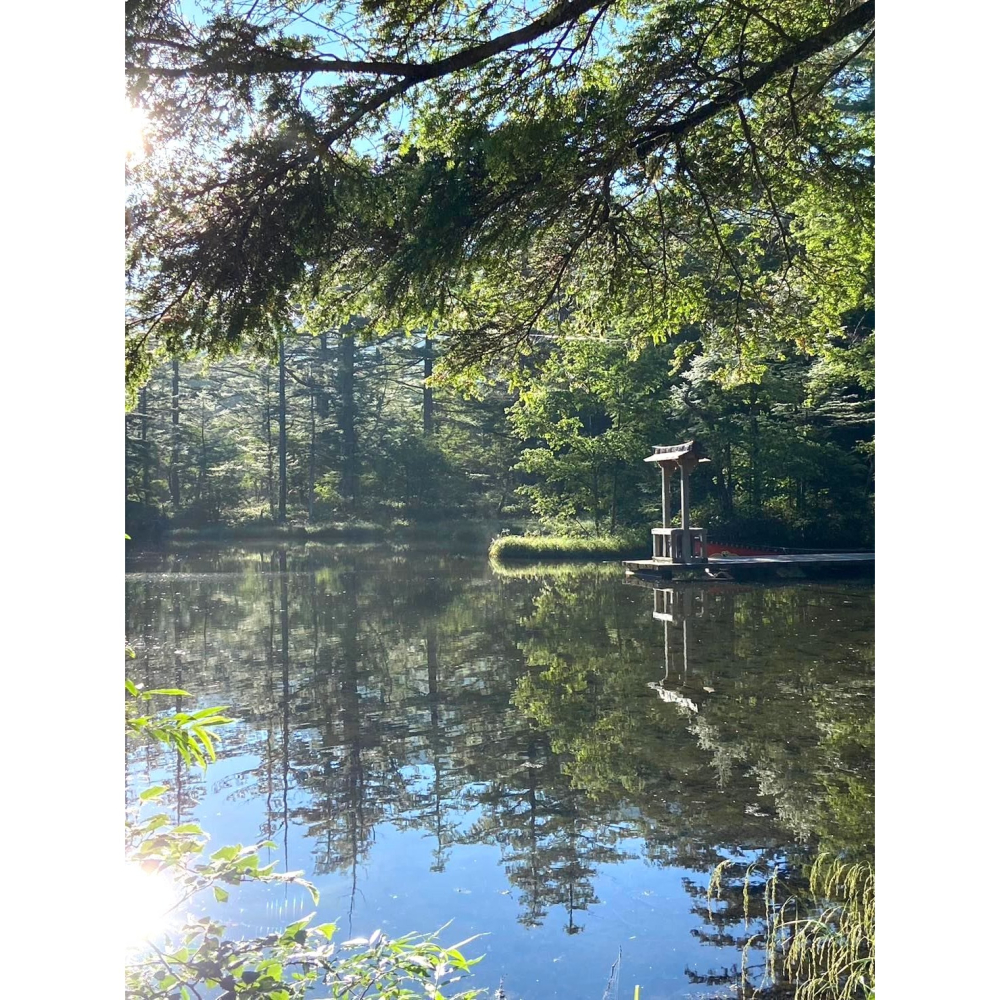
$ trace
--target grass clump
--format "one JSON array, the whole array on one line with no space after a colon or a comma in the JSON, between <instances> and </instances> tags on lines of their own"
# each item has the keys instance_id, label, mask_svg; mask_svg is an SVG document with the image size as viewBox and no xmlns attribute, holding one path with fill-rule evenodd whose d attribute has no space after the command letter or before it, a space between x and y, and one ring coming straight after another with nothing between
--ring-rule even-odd
<instances>
[{"instance_id":1,"label":"grass clump","mask_svg":"<svg viewBox=\"0 0 1000 1000\"><path fill-rule=\"evenodd\" d=\"M823 853L809 866L807 887L786 886L775 871L763 883L763 929L749 938L744 947L743 979L740 996L749 998L791 993L793 1000L875 1000L875 894L873 865L867 861L851 863ZM765 958L762 980L754 987L749 974L749 957L753 948L762 948ZM743 890L744 916L748 925L752 915L751 880L755 867L752 863L745 872ZM713 872L708 891L710 901L714 891L721 900L724 872L733 862L724 862Z\"/></svg>"},{"instance_id":2,"label":"grass clump","mask_svg":"<svg viewBox=\"0 0 1000 1000\"><path fill-rule=\"evenodd\" d=\"M649 544L647 535L624 535L570 536L504 535L494 539L490 545L489 554L491 560L500 563L511 560L543 560L547 561L621 559L648 554Z\"/></svg>"}]
</instances>

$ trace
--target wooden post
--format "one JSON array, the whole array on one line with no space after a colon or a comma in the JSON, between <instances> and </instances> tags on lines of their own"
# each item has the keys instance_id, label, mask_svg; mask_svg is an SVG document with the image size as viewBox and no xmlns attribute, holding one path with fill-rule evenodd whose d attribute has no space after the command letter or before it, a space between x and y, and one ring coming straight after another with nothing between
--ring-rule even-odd
<instances>
[{"instance_id":1,"label":"wooden post","mask_svg":"<svg viewBox=\"0 0 1000 1000\"><path fill-rule=\"evenodd\" d=\"M686 464L680 462L681 484L681 527L686 530L690 527L689 496L690 492L688 470Z\"/></svg>"},{"instance_id":2,"label":"wooden post","mask_svg":"<svg viewBox=\"0 0 1000 1000\"><path fill-rule=\"evenodd\" d=\"M685 616L682 620L683 660L683 683L686 683L688 667L688 648L687 619Z\"/></svg>"},{"instance_id":3,"label":"wooden post","mask_svg":"<svg viewBox=\"0 0 1000 1000\"><path fill-rule=\"evenodd\" d=\"M660 463L661 475L662 520L662 528L669 528L671 523L670 482L671 469L669 471L667 463Z\"/></svg>"},{"instance_id":4,"label":"wooden post","mask_svg":"<svg viewBox=\"0 0 1000 1000\"><path fill-rule=\"evenodd\" d=\"M683 531L681 543L682 562L690 561L692 555L691 548L691 541L689 532L690 526L690 489L689 474L686 462L680 461L681 483L681 527Z\"/></svg>"},{"instance_id":5,"label":"wooden post","mask_svg":"<svg viewBox=\"0 0 1000 1000\"><path fill-rule=\"evenodd\" d=\"M670 639L669 632L669 623L664 619L664 661L665 665L664 680L666 682L669 678Z\"/></svg>"}]
</instances>

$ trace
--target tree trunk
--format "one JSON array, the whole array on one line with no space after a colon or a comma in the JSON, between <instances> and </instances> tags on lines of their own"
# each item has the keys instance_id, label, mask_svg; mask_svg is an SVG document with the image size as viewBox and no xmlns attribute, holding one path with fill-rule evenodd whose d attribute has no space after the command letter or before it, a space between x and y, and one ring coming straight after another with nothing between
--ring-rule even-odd
<instances>
[{"instance_id":1,"label":"tree trunk","mask_svg":"<svg viewBox=\"0 0 1000 1000\"><path fill-rule=\"evenodd\" d=\"M140 392L140 412L142 416L141 425L142 457L143 468L142 477L143 505L148 509L151 504L150 492L151 480L151 450L148 429L148 386L143 386Z\"/></svg>"},{"instance_id":2,"label":"tree trunk","mask_svg":"<svg viewBox=\"0 0 1000 1000\"><path fill-rule=\"evenodd\" d=\"M268 503L271 519L275 521L274 486L273 453L273 442L270 400L270 371L268 367L265 374L265 391L264 417L267 447L267 493Z\"/></svg>"},{"instance_id":3,"label":"tree trunk","mask_svg":"<svg viewBox=\"0 0 1000 1000\"><path fill-rule=\"evenodd\" d=\"M314 498L316 475L316 401L317 391L314 373L312 371L310 381L310 449L307 503L308 509L308 520L312 523L314 516Z\"/></svg>"},{"instance_id":4,"label":"tree trunk","mask_svg":"<svg viewBox=\"0 0 1000 1000\"><path fill-rule=\"evenodd\" d=\"M285 351L283 337L279 342L278 391L278 412L279 434L278 447L279 475L278 515L277 520L279 524L284 524L286 520L287 490L286 421Z\"/></svg>"},{"instance_id":5,"label":"tree trunk","mask_svg":"<svg viewBox=\"0 0 1000 1000\"><path fill-rule=\"evenodd\" d=\"M172 363L171 444L171 453L168 480L171 498L175 513L179 511L181 503L181 495L179 469L180 447L180 382L179 361L175 360Z\"/></svg>"},{"instance_id":6,"label":"tree trunk","mask_svg":"<svg viewBox=\"0 0 1000 1000\"><path fill-rule=\"evenodd\" d=\"M731 444L727 442L720 452L718 463L718 473L709 477L708 481L719 502L721 514L725 519L732 516L732 504L731 485L732 481L731 450Z\"/></svg>"},{"instance_id":7,"label":"tree trunk","mask_svg":"<svg viewBox=\"0 0 1000 1000\"><path fill-rule=\"evenodd\" d=\"M434 433L433 422L433 393L428 383L433 373L433 353L430 339L425 334L423 344L423 373L424 377L423 388L423 434L426 438Z\"/></svg>"},{"instance_id":8,"label":"tree trunk","mask_svg":"<svg viewBox=\"0 0 1000 1000\"><path fill-rule=\"evenodd\" d=\"M338 451L336 417L335 409L336 375L331 376L336 359L335 354L330 348L329 334L325 333L319 336L319 356L317 364L317 375L315 379L316 397L315 401L316 413L316 480L323 479L331 470L331 459Z\"/></svg>"},{"instance_id":9,"label":"tree trunk","mask_svg":"<svg viewBox=\"0 0 1000 1000\"><path fill-rule=\"evenodd\" d=\"M320 352L320 360L319 377L316 381L316 407L321 423L329 417L329 398L326 390L327 384L327 367L329 359L328 340L328 334L319 334Z\"/></svg>"},{"instance_id":10,"label":"tree trunk","mask_svg":"<svg viewBox=\"0 0 1000 1000\"><path fill-rule=\"evenodd\" d=\"M201 402L200 425L199 458L199 467L196 491L196 499L199 505L202 503L206 489L207 473L208 469L206 435L206 408L203 398Z\"/></svg>"},{"instance_id":11,"label":"tree trunk","mask_svg":"<svg viewBox=\"0 0 1000 1000\"><path fill-rule=\"evenodd\" d=\"M724 510L727 516L731 516L733 511L733 500L732 496L733 486L733 475L732 452L731 442L727 441L725 447L724 453L725 457L724 466L720 474L720 481L723 488L723 498Z\"/></svg>"},{"instance_id":12,"label":"tree trunk","mask_svg":"<svg viewBox=\"0 0 1000 1000\"><path fill-rule=\"evenodd\" d=\"M613 470L611 500L610 523L610 531L612 534L616 531L617 523L618 491L619 469L619 461L615 458Z\"/></svg>"},{"instance_id":13,"label":"tree trunk","mask_svg":"<svg viewBox=\"0 0 1000 1000\"><path fill-rule=\"evenodd\" d=\"M340 364L339 368L340 394L340 426L342 445L342 491L349 510L354 510L357 504L358 484L356 413L355 400L355 337L351 330L342 335L340 343Z\"/></svg>"},{"instance_id":14,"label":"tree trunk","mask_svg":"<svg viewBox=\"0 0 1000 1000\"><path fill-rule=\"evenodd\" d=\"M595 533L600 534L600 527L601 523L600 512L600 500L599 473L596 467L592 473L591 492L591 499L592 515Z\"/></svg>"}]
</instances>

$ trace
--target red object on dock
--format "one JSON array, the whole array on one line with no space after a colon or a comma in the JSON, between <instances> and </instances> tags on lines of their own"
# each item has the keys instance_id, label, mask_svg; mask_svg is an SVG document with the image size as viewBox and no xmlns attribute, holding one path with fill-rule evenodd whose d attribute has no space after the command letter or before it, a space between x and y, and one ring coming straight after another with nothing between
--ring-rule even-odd
<instances>
[{"instance_id":1,"label":"red object on dock","mask_svg":"<svg viewBox=\"0 0 1000 1000\"><path fill-rule=\"evenodd\" d=\"M707 546L709 556L723 556L727 555L746 556L760 556L778 553L784 550L773 548L755 548L743 546L738 546L709 542Z\"/></svg>"}]
</instances>

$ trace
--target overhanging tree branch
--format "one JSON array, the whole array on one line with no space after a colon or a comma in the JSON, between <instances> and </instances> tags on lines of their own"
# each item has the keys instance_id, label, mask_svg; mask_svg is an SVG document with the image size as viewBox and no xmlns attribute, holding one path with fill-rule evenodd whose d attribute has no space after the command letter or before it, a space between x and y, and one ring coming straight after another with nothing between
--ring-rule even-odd
<instances>
[{"instance_id":1,"label":"overhanging tree branch","mask_svg":"<svg viewBox=\"0 0 1000 1000\"><path fill-rule=\"evenodd\" d=\"M141 299L144 330L192 347L244 343L268 351L273 341L273 317L284 314L297 290L324 295L322 310L374 313L379 323L399 325L441 310L468 311L470 334L460 344L479 362L491 344L517 344L562 290L571 270L623 302L638 302L669 329L689 315L720 317L756 290L762 316L770 294L722 222L773 217L781 241L755 243L769 266L809 259L788 228L789 178L815 166L831 136L847 136L846 154L865 139L850 110L854 89L832 101L812 101L817 83L833 81L872 35L875 0L812 0L801 15L795 0L763 5L774 24L753 25L756 0L730 0L698 8L700 20L684 5L654 3L634 23L628 44L597 59L605 70L596 81L580 74L574 55L594 45L595 26L610 11L608 0L546 0L547 11L522 27L472 45L417 11L413 25L395 11L347 52L363 58L331 61L318 41L311 50L291 36L275 41L262 30L217 19L194 48L181 33L175 46L152 47L154 30L132 38L135 62L160 58L178 75L219 75L205 93L220 106L251 99L255 73L263 87L274 84L271 104L260 103L262 128L234 140L225 156L182 169L154 201L182 210L183 223L157 224L151 209L142 219L149 278ZM432 134L452 106L471 125L414 154L387 143L380 156L352 155L358 131L374 131L392 106L411 102L434 111L425 124ZM510 277L524 286L518 308L502 293L490 299L494 280L504 290L504 258L531 249L539 269ZM346 74L314 103L294 102L295 87L330 69ZM650 212L628 212L632 199L643 209L662 154L667 182ZM609 254L577 253L599 232L607 232ZM559 75L553 91L540 84L549 57ZM769 156L789 134L797 145L790 155ZM654 275L663 271L663 307L653 299ZM186 88L162 87L186 111ZM683 146L686 156L670 170L670 150ZM162 309L181 290L185 309ZM299 74L277 84L267 72ZM491 1L477 5L484 26Z\"/></svg>"},{"instance_id":2,"label":"overhanging tree branch","mask_svg":"<svg viewBox=\"0 0 1000 1000\"><path fill-rule=\"evenodd\" d=\"M301 57L284 55L259 49L248 59L236 62L226 58L208 59L190 66L149 66L133 63L126 64L126 72L146 74L151 77L170 78L200 78L220 76L256 76L310 74L324 72L369 74L373 75L414 76L422 71L422 65L391 61L365 60L351 60L332 57ZM166 40L150 40L149 44L182 49ZM192 46L184 46L185 51L193 51Z\"/></svg>"},{"instance_id":3,"label":"overhanging tree branch","mask_svg":"<svg viewBox=\"0 0 1000 1000\"><path fill-rule=\"evenodd\" d=\"M866 26L874 18L875 0L867 0L826 28L790 46L754 73L741 80L735 80L727 92L719 95L692 112L664 126L651 128L637 138L634 147L639 157L644 158L657 149L670 144L683 137L692 130L743 99L751 97L777 77Z\"/></svg>"},{"instance_id":4,"label":"overhanging tree branch","mask_svg":"<svg viewBox=\"0 0 1000 1000\"><path fill-rule=\"evenodd\" d=\"M432 62L414 63L389 60L352 60L319 56L307 57L291 56L261 48L255 50L251 58L238 62L221 58L209 58L200 63L189 66L165 67L127 64L126 71L136 73L145 73L152 77L172 78L253 75L272 75L327 72L401 76L412 84L442 77L473 66L495 55L531 41L577 18L594 8L607 7L607 0L565 0L526 25ZM145 44L176 48L182 48L172 41L143 38L138 40ZM395 86L382 102L374 103L373 108L397 96Z\"/></svg>"}]
</instances>

